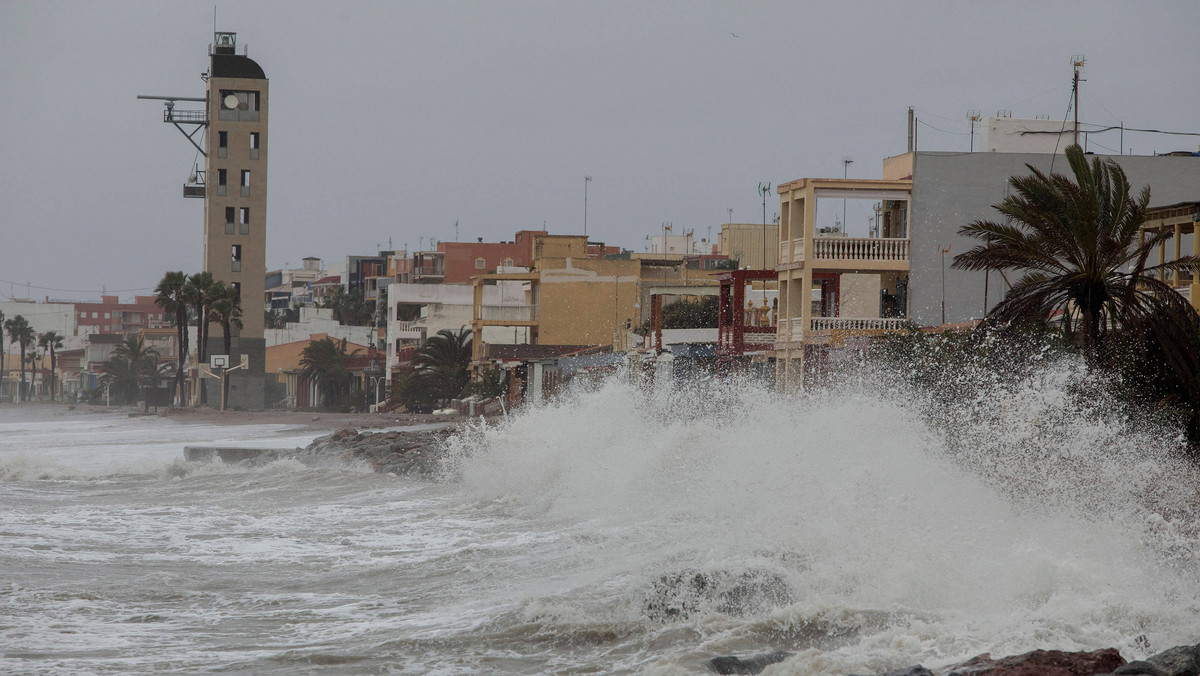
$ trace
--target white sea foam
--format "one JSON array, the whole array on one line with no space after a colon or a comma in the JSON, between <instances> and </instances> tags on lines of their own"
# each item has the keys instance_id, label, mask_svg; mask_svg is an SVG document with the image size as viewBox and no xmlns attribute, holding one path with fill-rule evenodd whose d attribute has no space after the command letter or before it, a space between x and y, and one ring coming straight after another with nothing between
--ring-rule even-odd
<instances>
[{"instance_id":1,"label":"white sea foam","mask_svg":"<svg viewBox=\"0 0 1200 676\"><path fill-rule=\"evenodd\" d=\"M26 424L0 442L0 486L6 517L0 525L0 565L11 577L0 591L0 633L0 670L152 672L163 669L293 673L298 670L381 671L397 664L422 673L537 673L588 668L613 673L698 673L709 656L789 650L794 656L770 669L775 674L873 673L917 663L942 666L984 652L1011 654L1036 648L1093 649L1114 645L1130 658L1193 640L1200 631L1194 474L1180 458L1177 435L1118 413L1090 390L1084 374L1068 366L1052 366L1021 382L998 382L980 398L933 407L920 393L866 379L847 387L785 397L749 386L721 384L703 390L641 389L620 379L511 416L499 425L472 426L451 440L444 481L429 483L342 466L311 469L285 460L259 469L181 462L183 444L302 443L291 431L272 428L181 426L157 419L108 420L54 430Z\"/></svg>"}]
</instances>

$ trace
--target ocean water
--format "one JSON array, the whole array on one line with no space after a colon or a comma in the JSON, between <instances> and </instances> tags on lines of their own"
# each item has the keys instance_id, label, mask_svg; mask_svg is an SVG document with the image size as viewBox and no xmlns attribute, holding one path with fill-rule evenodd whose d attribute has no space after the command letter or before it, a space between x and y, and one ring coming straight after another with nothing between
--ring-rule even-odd
<instances>
[{"instance_id":1,"label":"ocean water","mask_svg":"<svg viewBox=\"0 0 1200 676\"><path fill-rule=\"evenodd\" d=\"M1200 637L1196 475L1178 456L1178 436L1078 400L1069 368L964 404L953 421L935 420L911 393L862 385L789 397L738 385L648 392L618 379L489 426L474 425L452 440L438 481L379 475L349 464L310 468L289 460L254 469L182 461L183 445L202 443L302 446L315 434L279 426L216 426L98 414L67 416L0 408L0 673L130 673L703 674L711 657L789 651L767 674L865 674L917 663L938 667L985 652L1003 656L1038 649L1088 650L1113 646L1130 660Z\"/></svg>"}]
</instances>

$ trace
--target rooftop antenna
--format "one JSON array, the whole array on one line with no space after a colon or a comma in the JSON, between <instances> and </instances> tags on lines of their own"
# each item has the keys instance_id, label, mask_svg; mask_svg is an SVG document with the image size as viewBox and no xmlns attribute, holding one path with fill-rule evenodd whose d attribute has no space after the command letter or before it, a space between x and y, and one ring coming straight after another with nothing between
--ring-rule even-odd
<instances>
[{"instance_id":1,"label":"rooftop antenna","mask_svg":"<svg viewBox=\"0 0 1200 676\"><path fill-rule=\"evenodd\" d=\"M459 221L456 219L454 226L455 230L455 242L459 241Z\"/></svg>"},{"instance_id":2,"label":"rooftop antenna","mask_svg":"<svg viewBox=\"0 0 1200 676\"><path fill-rule=\"evenodd\" d=\"M1073 143L1078 146L1079 140L1078 99L1079 87L1079 83L1086 80L1080 80L1080 69L1085 66L1086 60L1085 55L1074 55L1071 60L1073 68L1073 88L1072 92L1073 100L1074 124Z\"/></svg>"},{"instance_id":3,"label":"rooftop antenna","mask_svg":"<svg viewBox=\"0 0 1200 676\"><path fill-rule=\"evenodd\" d=\"M973 141L974 135L975 123L981 120L981 115L979 110L968 110L967 117L970 123L970 152L974 151Z\"/></svg>"}]
</instances>

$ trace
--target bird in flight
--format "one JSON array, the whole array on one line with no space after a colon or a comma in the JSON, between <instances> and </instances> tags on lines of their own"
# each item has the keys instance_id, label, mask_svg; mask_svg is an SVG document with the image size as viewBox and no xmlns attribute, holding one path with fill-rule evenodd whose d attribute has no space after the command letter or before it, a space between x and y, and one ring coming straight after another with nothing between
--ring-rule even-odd
<instances>
[{"instance_id":1,"label":"bird in flight","mask_svg":"<svg viewBox=\"0 0 1200 676\"><path fill-rule=\"evenodd\" d=\"M736 33L730 32L730 35L736 38L737 38L741 37L736 34Z\"/></svg>"}]
</instances>

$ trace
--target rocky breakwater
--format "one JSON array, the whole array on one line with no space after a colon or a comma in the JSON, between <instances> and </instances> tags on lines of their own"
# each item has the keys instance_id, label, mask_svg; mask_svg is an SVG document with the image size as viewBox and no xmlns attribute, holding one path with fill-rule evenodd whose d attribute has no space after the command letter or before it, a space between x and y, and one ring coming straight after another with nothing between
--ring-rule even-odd
<instances>
[{"instance_id":1,"label":"rocky breakwater","mask_svg":"<svg viewBox=\"0 0 1200 676\"><path fill-rule=\"evenodd\" d=\"M959 664L940 668L929 669L921 665L891 670L874 676L1200 676L1200 645L1175 647L1144 659L1127 663L1113 647L1089 652L1071 652L1038 650L1020 655L993 659L988 653ZM785 660L792 655L787 652L779 651L745 658L730 656L713 658L709 665L713 672L720 674L759 674L768 666Z\"/></svg>"},{"instance_id":2,"label":"rocky breakwater","mask_svg":"<svg viewBox=\"0 0 1200 676\"><path fill-rule=\"evenodd\" d=\"M263 465L288 458L309 466L328 466L351 463L364 463L377 472L416 477L435 478L439 468L439 461L446 438L455 433L455 427L404 431L360 432L351 428L341 429L312 441L307 447L288 450L270 450L241 462L254 466Z\"/></svg>"}]
</instances>

